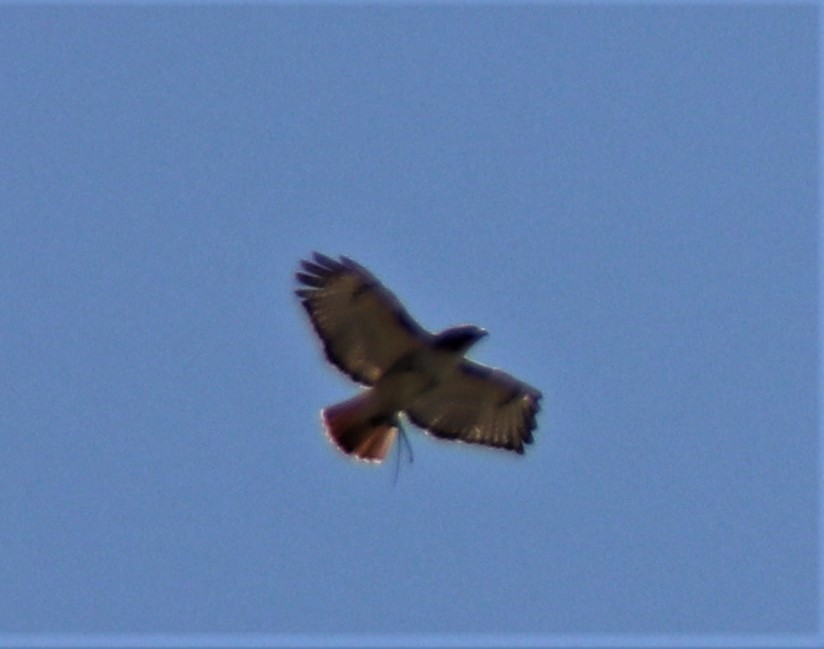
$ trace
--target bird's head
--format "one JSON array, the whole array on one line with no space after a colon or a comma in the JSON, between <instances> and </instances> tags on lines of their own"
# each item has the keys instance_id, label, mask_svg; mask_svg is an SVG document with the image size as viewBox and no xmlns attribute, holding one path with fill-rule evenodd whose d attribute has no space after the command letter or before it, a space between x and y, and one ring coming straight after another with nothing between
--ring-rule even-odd
<instances>
[{"instance_id":1,"label":"bird's head","mask_svg":"<svg viewBox=\"0 0 824 649\"><path fill-rule=\"evenodd\" d=\"M440 349L456 353L463 354L473 345L488 334L486 330L473 325L462 325L445 330L439 333L435 337L435 346Z\"/></svg>"}]
</instances>

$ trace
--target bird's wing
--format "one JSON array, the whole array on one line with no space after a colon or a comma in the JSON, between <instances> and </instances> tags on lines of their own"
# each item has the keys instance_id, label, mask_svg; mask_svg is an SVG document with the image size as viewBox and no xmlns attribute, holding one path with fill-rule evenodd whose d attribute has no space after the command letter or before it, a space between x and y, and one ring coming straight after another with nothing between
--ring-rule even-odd
<instances>
[{"instance_id":1,"label":"bird's wing","mask_svg":"<svg viewBox=\"0 0 824 649\"><path fill-rule=\"evenodd\" d=\"M312 260L302 260L302 270L295 274L300 286L295 292L301 300L322 343L327 359L355 380L366 385L373 385L383 373L402 357L421 348L429 342L431 335L416 323L393 294L370 272L349 258L341 257L339 261L314 252Z\"/></svg>"},{"instance_id":2,"label":"bird's wing","mask_svg":"<svg viewBox=\"0 0 824 649\"><path fill-rule=\"evenodd\" d=\"M524 445L533 442L532 431L536 425L536 415L540 408L541 392L504 372L471 361L463 360L455 371L434 388L415 400L405 412L412 422L438 437L508 449L520 453L524 453Z\"/></svg>"}]
</instances>

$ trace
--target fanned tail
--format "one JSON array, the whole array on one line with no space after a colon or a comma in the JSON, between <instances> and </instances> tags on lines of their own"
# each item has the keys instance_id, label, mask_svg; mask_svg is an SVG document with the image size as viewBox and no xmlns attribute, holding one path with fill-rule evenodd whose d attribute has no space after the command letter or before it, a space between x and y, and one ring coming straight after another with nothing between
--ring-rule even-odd
<instances>
[{"instance_id":1,"label":"fanned tail","mask_svg":"<svg viewBox=\"0 0 824 649\"><path fill-rule=\"evenodd\" d=\"M365 392L349 400L327 407L321 414L327 435L340 450L361 460L380 462L385 458L397 434L397 429L393 418L382 416L376 417L371 414L372 406L369 393Z\"/></svg>"}]
</instances>

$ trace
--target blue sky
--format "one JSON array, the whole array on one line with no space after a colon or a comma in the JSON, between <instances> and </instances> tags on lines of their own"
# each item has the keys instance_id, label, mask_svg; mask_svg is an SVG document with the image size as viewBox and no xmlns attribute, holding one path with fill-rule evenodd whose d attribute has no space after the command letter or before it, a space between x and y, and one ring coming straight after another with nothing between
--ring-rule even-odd
<instances>
[{"instance_id":1,"label":"blue sky","mask_svg":"<svg viewBox=\"0 0 824 649\"><path fill-rule=\"evenodd\" d=\"M286 7L0 8L0 70L3 80L0 261L0 631L17 634L417 634L676 634L814 634L817 629L817 102L816 6ZM352 395L355 387L326 364L292 293L296 264L311 250L352 256L380 276L427 329L473 322L491 331L471 355L540 387L545 396L535 443L524 457L441 442L410 429L415 463L375 467L351 462L330 446L320 430L318 410Z\"/></svg>"}]
</instances>

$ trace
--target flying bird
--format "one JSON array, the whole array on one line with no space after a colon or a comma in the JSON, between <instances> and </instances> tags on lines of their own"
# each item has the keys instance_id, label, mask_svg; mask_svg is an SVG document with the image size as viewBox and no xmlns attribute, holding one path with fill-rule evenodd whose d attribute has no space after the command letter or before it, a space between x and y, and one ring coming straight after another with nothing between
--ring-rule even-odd
<instances>
[{"instance_id":1,"label":"flying bird","mask_svg":"<svg viewBox=\"0 0 824 649\"><path fill-rule=\"evenodd\" d=\"M463 355L488 332L473 325L456 326L435 334L428 332L413 319L395 296L372 273L356 262L344 256L337 260L315 252L311 260L303 260L296 276L300 286L295 291L321 341L328 360L354 380L368 388L349 400L323 409L321 415L327 435L340 450L359 459L379 462L384 459L396 437L402 413L417 426L439 438L484 445L523 453L525 444L532 444L541 392L504 372L466 359Z\"/></svg>"}]
</instances>

